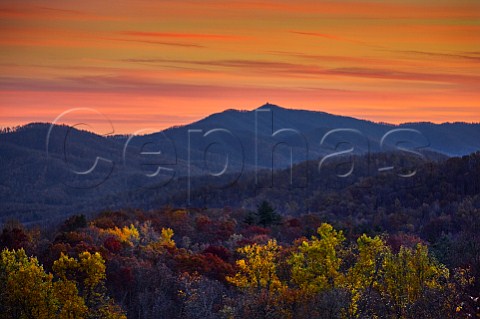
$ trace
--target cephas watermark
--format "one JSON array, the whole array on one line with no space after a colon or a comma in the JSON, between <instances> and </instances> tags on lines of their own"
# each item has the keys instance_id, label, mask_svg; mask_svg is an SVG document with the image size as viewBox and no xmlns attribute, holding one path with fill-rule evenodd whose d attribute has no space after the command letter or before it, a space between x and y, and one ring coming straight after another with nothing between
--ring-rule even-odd
<instances>
[{"instance_id":1,"label":"cephas watermark","mask_svg":"<svg viewBox=\"0 0 480 319\"><path fill-rule=\"evenodd\" d=\"M291 188L307 187L312 174L325 174L336 179L346 181L355 174L360 161L367 161L361 165L363 177L375 174L387 173L396 175L400 180L415 176L419 167L428 161L421 151L429 146L429 140L416 129L392 127L374 140L361 130L347 127L329 128L319 125L318 132L303 132L297 128L279 126L275 121L275 111L269 108L256 109L250 122L236 123L234 128L218 123L203 126L197 125L161 130L145 128L128 135L116 135L113 123L106 115L93 108L77 108L67 110L53 120L46 137L46 153L49 160L61 161L62 165L56 165L66 186L79 189L89 189L99 187L111 178L114 171L123 177L129 188L138 189L161 188L178 179L186 180L187 196L189 202L194 180L200 177L209 177L202 180L202 186L213 188L224 188L233 185L246 173L253 174L253 187L276 187L274 176L276 170L283 170L287 185ZM394 154L394 160L387 156L381 161L377 155L374 163L370 162L370 154ZM76 129L96 132L78 134ZM313 162L315 170L310 169Z\"/></svg>"}]
</instances>

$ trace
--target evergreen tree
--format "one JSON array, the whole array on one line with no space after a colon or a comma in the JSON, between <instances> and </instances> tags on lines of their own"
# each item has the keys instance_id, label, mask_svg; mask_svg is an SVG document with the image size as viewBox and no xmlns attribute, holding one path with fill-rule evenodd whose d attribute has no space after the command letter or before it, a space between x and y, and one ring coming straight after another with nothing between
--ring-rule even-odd
<instances>
[{"instance_id":1,"label":"evergreen tree","mask_svg":"<svg viewBox=\"0 0 480 319\"><path fill-rule=\"evenodd\" d=\"M255 224L256 220L256 214L254 212L250 211L247 214L247 215L244 220L244 223L248 225L252 225Z\"/></svg>"},{"instance_id":2,"label":"evergreen tree","mask_svg":"<svg viewBox=\"0 0 480 319\"><path fill-rule=\"evenodd\" d=\"M275 210L267 201L264 201L258 206L256 216L257 214L257 223L262 226L265 227L269 226L273 224L277 224L281 221L281 217Z\"/></svg>"}]
</instances>

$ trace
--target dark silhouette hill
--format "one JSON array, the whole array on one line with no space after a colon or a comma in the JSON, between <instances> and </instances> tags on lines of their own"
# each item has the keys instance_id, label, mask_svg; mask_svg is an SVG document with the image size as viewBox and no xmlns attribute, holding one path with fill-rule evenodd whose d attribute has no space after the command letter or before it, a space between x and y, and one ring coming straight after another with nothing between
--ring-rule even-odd
<instances>
[{"instance_id":1,"label":"dark silhouette hill","mask_svg":"<svg viewBox=\"0 0 480 319\"><path fill-rule=\"evenodd\" d=\"M169 203L173 197L183 196L206 183L217 188L223 185L228 186L239 178L258 168L260 172L255 178L257 183L268 182L271 170L282 169L310 160L319 163L336 152L359 156L381 152L405 154L419 157L418 153L427 154L432 158L462 156L480 150L480 124L458 123L409 123L398 125L379 123L321 112L289 109L270 104L266 104L253 111L226 110L185 126L177 126L153 134L131 137L125 135L103 136L69 127L44 123L34 123L0 133L0 219L14 217L27 221L41 220L49 217L75 212L140 206L146 208ZM166 193L160 196L156 190L160 188Z\"/></svg>"}]
</instances>

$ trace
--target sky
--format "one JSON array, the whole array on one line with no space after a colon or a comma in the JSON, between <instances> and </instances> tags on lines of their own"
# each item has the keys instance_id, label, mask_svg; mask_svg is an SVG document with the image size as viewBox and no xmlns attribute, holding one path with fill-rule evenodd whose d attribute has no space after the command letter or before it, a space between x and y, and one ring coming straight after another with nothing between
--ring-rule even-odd
<instances>
[{"instance_id":1,"label":"sky","mask_svg":"<svg viewBox=\"0 0 480 319\"><path fill-rule=\"evenodd\" d=\"M119 1L24 1L0 1L0 127L21 125L31 122L67 122L65 114L76 120L88 121L92 130L102 130L107 118L116 133L131 133L145 128L158 129L189 123L225 109L252 110L267 102L289 108L315 110L383 122L397 123L418 121L447 122L457 121L480 122L480 0L411 0L373 1L355 0L331 1L316 0L220 1L209 0L171 1L123 0Z\"/></svg>"}]
</instances>

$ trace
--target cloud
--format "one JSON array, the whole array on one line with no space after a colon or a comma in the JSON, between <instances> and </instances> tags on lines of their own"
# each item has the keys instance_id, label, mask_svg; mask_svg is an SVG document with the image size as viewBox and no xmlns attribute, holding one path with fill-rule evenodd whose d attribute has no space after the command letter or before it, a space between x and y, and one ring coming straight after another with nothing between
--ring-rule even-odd
<instances>
[{"instance_id":1,"label":"cloud","mask_svg":"<svg viewBox=\"0 0 480 319\"><path fill-rule=\"evenodd\" d=\"M346 76L372 78L398 80L419 81L441 82L448 83L461 83L478 85L480 82L480 76L473 76L460 74L430 73L410 72L384 69L362 68L338 68L327 71L329 74Z\"/></svg>"},{"instance_id":2,"label":"cloud","mask_svg":"<svg viewBox=\"0 0 480 319\"><path fill-rule=\"evenodd\" d=\"M376 65L380 63L385 64L398 64L405 65L405 62L386 58L369 57L359 56L322 55L308 54L298 52L280 51L267 51L267 53L280 56L284 56L297 58L307 60L321 62L339 62L367 64L374 64Z\"/></svg>"},{"instance_id":3,"label":"cloud","mask_svg":"<svg viewBox=\"0 0 480 319\"><path fill-rule=\"evenodd\" d=\"M472 56L472 55L479 54L478 52L471 52L464 54L439 53L437 52L418 51L414 50L404 50L402 51L394 51L392 52L397 52L416 55L422 55L434 57L454 58L470 60L477 62L480 62L480 57L476 56Z\"/></svg>"},{"instance_id":4,"label":"cloud","mask_svg":"<svg viewBox=\"0 0 480 319\"><path fill-rule=\"evenodd\" d=\"M203 61L164 59L126 59L125 62L142 63L186 64L213 67L217 67L232 68L242 70L247 70L253 73L260 73L268 75L277 75L294 77L297 76L304 76L308 77L315 76L343 76L365 78L371 78L391 80L414 81L440 82L447 83L461 83L478 85L480 82L480 76L460 74L417 72L400 71L393 69L388 69L361 67L323 68L316 65L257 60L217 60Z\"/></svg>"},{"instance_id":5,"label":"cloud","mask_svg":"<svg viewBox=\"0 0 480 319\"><path fill-rule=\"evenodd\" d=\"M132 36L136 37L159 38L164 38L187 39L191 39L224 40L238 40L246 37L231 35L217 34L195 33L181 33L159 32L132 31L119 31L118 33L122 35Z\"/></svg>"},{"instance_id":6,"label":"cloud","mask_svg":"<svg viewBox=\"0 0 480 319\"><path fill-rule=\"evenodd\" d=\"M237 99L247 97L270 97L287 96L293 98L304 98L306 94L318 97L324 97L328 95L343 95L347 93L356 93L351 91L316 87L293 87L283 88L263 86L231 85L203 84L190 84L170 82L153 82L149 80L122 76L78 76L51 80L22 78L0 77L0 92L14 93L15 95L32 92L78 93L87 94L114 94L118 95L151 96L175 98L206 98L210 99L227 98Z\"/></svg>"},{"instance_id":7,"label":"cloud","mask_svg":"<svg viewBox=\"0 0 480 319\"><path fill-rule=\"evenodd\" d=\"M126 19L118 16L101 15L83 11L51 7L47 6L34 6L30 5L26 2L18 2L16 3L11 3L0 7L0 17L10 19L47 20L96 21L121 21Z\"/></svg>"},{"instance_id":8,"label":"cloud","mask_svg":"<svg viewBox=\"0 0 480 319\"><path fill-rule=\"evenodd\" d=\"M164 59L125 59L124 62L141 63L150 63L179 66L180 65L188 65L200 67L205 67L207 70L220 72L217 68L224 68L226 74L231 74L232 70L246 73L252 76L255 75L271 76L294 77L306 77L326 75L328 71L315 65L307 65L292 63L274 61L256 60L210 60L206 61L186 60ZM202 68L197 68L197 70L205 70Z\"/></svg>"},{"instance_id":9,"label":"cloud","mask_svg":"<svg viewBox=\"0 0 480 319\"><path fill-rule=\"evenodd\" d=\"M177 47L192 48L206 48L205 46L193 43L172 42L153 41L149 40L140 40L126 39L110 38L106 38L106 39L115 41L132 42L150 44L158 45L171 46Z\"/></svg>"},{"instance_id":10,"label":"cloud","mask_svg":"<svg viewBox=\"0 0 480 319\"><path fill-rule=\"evenodd\" d=\"M353 40L350 40L337 36L329 34L320 33L312 32L291 31L290 31L288 32L291 33L301 35L311 36L324 38L334 40L343 41L347 41L351 42ZM353 41L356 42L358 41Z\"/></svg>"},{"instance_id":11,"label":"cloud","mask_svg":"<svg viewBox=\"0 0 480 319\"><path fill-rule=\"evenodd\" d=\"M48 7L39 6L36 8L43 10L57 12L67 14L79 15L83 15L86 13L78 10L64 9L63 9Z\"/></svg>"},{"instance_id":12,"label":"cloud","mask_svg":"<svg viewBox=\"0 0 480 319\"><path fill-rule=\"evenodd\" d=\"M330 34L320 33L315 32L295 31L289 31L289 33L306 36L317 37L323 38L331 40L346 42L359 44L377 47L381 47L383 46L371 44L363 41L351 39L343 37Z\"/></svg>"}]
</instances>

